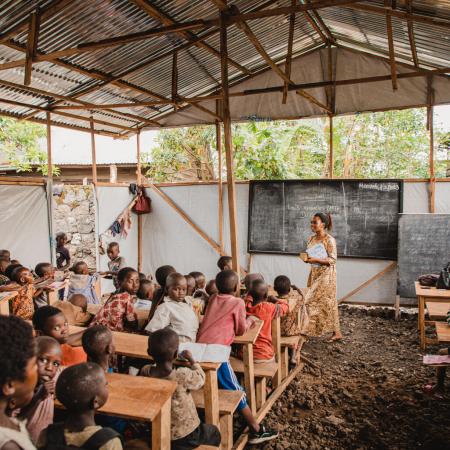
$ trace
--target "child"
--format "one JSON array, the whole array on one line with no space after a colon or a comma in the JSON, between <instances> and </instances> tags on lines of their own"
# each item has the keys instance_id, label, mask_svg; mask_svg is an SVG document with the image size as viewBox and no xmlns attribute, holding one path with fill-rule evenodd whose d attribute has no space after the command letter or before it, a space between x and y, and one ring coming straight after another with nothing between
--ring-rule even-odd
<instances>
[{"instance_id":1,"label":"child","mask_svg":"<svg viewBox=\"0 0 450 450\"><path fill-rule=\"evenodd\" d=\"M86 263L82 261L79 261L73 265L71 274L69 280L68 296L75 294L82 294L87 298L88 304L100 304L96 291L95 286L98 280L99 280L100 274L97 273L93 275L89 275L89 269Z\"/></svg>"},{"instance_id":2,"label":"child","mask_svg":"<svg viewBox=\"0 0 450 450\"><path fill-rule=\"evenodd\" d=\"M228 256L221 256L217 262L217 265L220 270L221 271L228 270L232 270L232 257Z\"/></svg>"},{"instance_id":3,"label":"child","mask_svg":"<svg viewBox=\"0 0 450 450\"><path fill-rule=\"evenodd\" d=\"M47 263L38 263L35 267L35 273L38 278L35 282L47 280L53 280L55 275L55 270L51 263ZM34 298L34 303L35 309L43 306L48 305L48 296L47 292L43 290L42 293Z\"/></svg>"},{"instance_id":4,"label":"child","mask_svg":"<svg viewBox=\"0 0 450 450\"><path fill-rule=\"evenodd\" d=\"M148 353L153 359L156 365L147 365L142 368L140 374L144 376L176 381L178 386L172 397L171 420L171 450L183 450L194 449L202 445L219 446L221 441L220 433L217 427L213 425L201 423L190 390L198 390L204 385L205 375L199 364L194 361L191 352L184 351L180 356L187 360L189 367L174 368L173 361L177 358L179 342L177 334L168 327L154 332L149 338Z\"/></svg>"},{"instance_id":5,"label":"child","mask_svg":"<svg viewBox=\"0 0 450 450\"><path fill-rule=\"evenodd\" d=\"M195 271L188 274L193 277L194 277L196 283L195 287L194 296L196 291L200 291L205 292L206 279L204 274L200 272Z\"/></svg>"},{"instance_id":6,"label":"child","mask_svg":"<svg viewBox=\"0 0 450 450\"><path fill-rule=\"evenodd\" d=\"M111 276L116 289L119 289L120 285L117 279L117 275L120 270L126 267L126 262L124 258L120 256L120 248L118 242L110 242L107 248L107 254L110 260L108 263L109 272L106 273Z\"/></svg>"},{"instance_id":7,"label":"child","mask_svg":"<svg viewBox=\"0 0 450 450\"><path fill-rule=\"evenodd\" d=\"M32 322L37 335L42 336L48 336L52 337L58 341L61 347L62 353L62 365L66 367L85 362L87 357L81 346L81 337L84 331L76 333L69 334L69 325L65 316L59 309L52 306L45 306L38 309L33 315Z\"/></svg>"},{"instance_id":8,"label":"child","mask_svg":"<svg viewBox=\"0 0 450 450\"><path fill-rule=\"evenodd\" d=\"M275 362L275 355L272 343L272 320L276 318L285 316L289 310L288 304L283 301L279 301L275 299L275 302L268 302L268 288L265 282L261 280L257 280L253 282L251 290L249 292L253 299L252 306L247 306L247 314L255 317L263 321L263 325L255 343L253 345L254 363L265 362Z\"/></svg>"},{"instance_id":9,"label":"child","mask_svg":"<svg viewBox=\"0 0 450 450\"><path fill-rule=\"evenodd\" d=\"M115 347L113 341L113 336L109 328L101 325L96 325L86 330L82 337L82 345L84 350L87 355L88 361L98 364L106 372L112 372L110 365L110 361L115 352Z\"/></svg>"},{"instance_id":10,"label":"child","mask_svg":"<svg viewBox=\"0 0 450 450\"><path fill-rule=\"evenodd\" d=\"M190 274L184 276L187 284L186 297L187 301L192 303L193 308L198 317L199 317L203 314L205 306L205 301L201 295L194 299L193 295L195 291L196 285L196 281L194 277Z\"/></svg>"},{"instance_id":11,"label":"child","mask_svg":"<svg viewBox=\"0 0 450 450\"><path fill-rule=\"evenodd\" d=\"M0 251L0 258L4 258L8 260L10 263L11 259L11 254L9 250L3 249L1 250Z\"/></svg>"},{"instance_id":12,"label":"child","mask_svg":"<svg viewBox=\"0 0 450 450\"><path fill-rule=\"evenodd\" d=\"M20 266L13 271L12 276L12 281L16 283L19 287L17 296L11 300L11 314L26 320L31 320L34 312L34 304L33 300L35 296L39 296L42 292L42 289L36 290L33 284L33 277L30 270L22 266Z\"/></svg>"},{"instance_id":13,"label":"child","mask_svg":"<svg viewBox=\"0 0 450 450\"><path fill-rule=\"evenodd\" d=\"M236 296L239 285L239 277L234 271L225 270L216 275L216 283L218 294L211 298L207 308L197 336L197 343L231 345L236 335L241 337L255 322L250 318L246 318L246 314L244 301ZM237 410L241 413L251 430L249 440L249 444L257 444L271 440L279 436L276 432L266 428L262 425L258 424L249 407L245 397L239 403ZM237 381L236 376L228 360L218 368L218 382L221 389L245 391Z\"/></svg>"},{"instance_id":14,"label":"child","mask_svg":"<svg viewBox=\"0 0 450 450\"><path fill-rule=\"evenodd\" d=\"M186 275L185 276L187 284L187 288L186 295L188 297L192 297L195 291L196 285L196 281L194 277L190 274Z\"/></svg>"},{"instance_id":15,"label":"child","mask_svg":"<svg viewBox=\"0 0 450 450\"><path fill-rule=\"evenodd\" d=\"M150 281L146 279L147 280L140 280L140 284L139 289L137 292L137 298L141 300L145 300L151 302L154 295L155 287L154 289L154 284Z\"/></svg>"},{"instance_id":16,"label":"child","mask_svg":"<svg viewBox=\"0 0 450 450\"><path fill-rule=\"evenodd\" d=\"M70 267L71 259L69 250L65 246L68 241L67 235L63 232L61 232L56 235L56 255L57 269L64 271Z\"/></svg>"},{"instance_id":17,"label":"child","mask_svg":"<svg viewBox=\"0 0 450 450\"><path fill-rule=\"evenodd\" d=\"M64 301L58 300L52 305L57 308L63 312L67 320L69 325L79 326L84 327L88 325L91 321L94 315L88 312L87 311L87 306L88 304L87 299L84 295L80 294L74 294L69 297L68 301Z\"/></svg>"},{"instance_id":18,"label":"child","mask_svg":"<svg viewBox=\"0 0 450 450\"><path fill-rule=\"evenodd\" d=\"M166 280L169 275L176 272L175 268L169 265L165 265L160 267L156 270L155 275L156 280L160 287L155 291L152 302L152 307L149 314L149 321L151 320L158 306L163 300L166 293Z\"/></svg>"},{"instance_id":19,"label":"child","mask_svg":"<svg viewBox=\"0 0 450 450\"><path fill-rule=\"evenodd\" d=\"M38 381L33 398L29 405L20 411L19 417L27 420L27 428L30 434L32 441L36 443L41 432L49 426L53 422L54 412L54 397L55 385L57 378L61 372L61 368L62 352L59 343L53 338L46 336L41 336L36 339L37 353Z\"/></svg>"},{"instance_id":20,"label":"child","mask_svg":"<svg viewBox=\"0 0 450 450\"><path fill-rule=\"evenodd\" d=\"M245 295L243 296L246 307L248 307L252 305L253 301L250 291L254 282L258 280L263 281L264 281L264 278L262 274L258 273L250 273L245 276L244 281L245 291Z\"/></svg>"},{"instance_id":21,"label":"child","mask_svg":"<svg viewBox=\"0 0 450 450\"><path fill-rule=\"evenodd\" d=\"M209 299L214 295L216 295L218 292L215 280L214 279L207 282L205 289L208 295Z\"/></svg>"},{"instance_id":22,"label":"child","mask_svg":"<svg viewBox=\"0 0 450 450\"><path fill-rule=\"evenodd\" d=\"M10 280L6 275L5 273L6 269L10 264L10 263L9 259L4 256L2 257L0 257L0 286L3 285L7 284Z\"/></svg>"},{"instance_id":23,"label":"child","mask_svg":"<svg viewBox=\"0 0 450 450\"><path fill-rule=\"evenodd\" d=\"M0 387L0 450L31 450L35 449L24 423L10 416L11 409L23 408L29 404L33 396L38 377L32 327L19 318L12 316L0 316Z\"/></svg>"},{"instance_id":24,"label":"child","mask_svg":"<svg viewBox=\"0 0 450 450\"><path fill-rule=\"evenodd\" d=\"M113 430L96 425L94 417L97 410L105 404L108 398L107 383L104 372L99 365L90 362L73 366L64 370L61 374L56 384L56 397L63 405L68 413L64 423L59 423L51 425L42 433L38 444L38 448L50 447L55 448L77 447L107 450L122 450L122 442L119 434Z\"/></svg>"},{"instance_id":25,"label":"child","mask_svg":"<svg viewBox=\"0 0 450 450\"><path fill-rule=\"evenodd\" d=\"M153 317L144 330L152 333L163 328L168 327L176 332L179 336L181 342L195 342L199 324L197 316L193 309L190 301L186 299L186 293L187 287L186 278L182 275L178 273L173 273L168 276L166 281L167 295L164 299L164 302L157 308Z\"/></svg>"},{"instance_id":26,"label":"child","mask_svg":"<svg viewBox=\"0 0 450 450\"><path fill-rule=\"evenodd\" d=\"M138 325L137 317L134 308L134 304L136 300L136 294L139 288L139 275L137 271L129 267L120 270L117 274L117 279L119 287L118 293L112 294L95 316L90 325L102 325L106 326L113 331L133 331L137 329Z\"/></svg>"}]
</instances>

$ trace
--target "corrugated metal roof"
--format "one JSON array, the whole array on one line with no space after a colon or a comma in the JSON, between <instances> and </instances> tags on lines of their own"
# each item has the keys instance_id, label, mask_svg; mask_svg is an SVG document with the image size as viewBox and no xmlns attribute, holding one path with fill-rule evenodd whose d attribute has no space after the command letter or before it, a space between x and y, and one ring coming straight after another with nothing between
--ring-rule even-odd
<instances>
[{"instance_id":1,"label":"corrugated metal roof","mask_svg":"<svg viewBox=\"0 0 450 450\"><path fill-rule=\"evenodd\" d=\"M34 62L32 71L31 88L65 96L74 96L80 101L96 104L151 102L158 98L170 99L172 92L172 51L178 48L178 94L184 97L203 96L220 89L220 36L215 27L151 37L147 39L61 57L54 61ZM25 58L28 30L27 22L30 14L39 6L43 14L40 26L38 45L38 56L73 47L89 42L151 30L174 23L218 18L218 10L211 0L147 0L147 4L158 11L164 18L162 23L130 0L2 0L0 7L0 59L0 64ZM370 10L364 10L364 6L384 8L384 0L357 2L362 9L350 6L335 6L318 9L318 13L338 44L379 55L389 55L385 16ZM174 106L168 104L108 110L94 110L95 130L104 134L127 135L134 129L157 124L158 119L172 111ZM427 69L449 66L450 42L449 28L414 20L413 27L419 67ZM228 27L229 75L230 84L235 84L268 68L267 63L242 31L234 24ZM28 117L42 122L45 118L45 111L36 111L33 106L44 108L76 102L65 102L44 93L0 84L0 111L16 117ZM270 57L277 63L284 62L287 53L289 24L289 15L279 15L247 21L249 26ZM303 13L297 13L293 46L293 56L297 56L324 45L322 38L313 28ZM393 15L392 21L395 52L399 62L413 64L407 19ZM450 21L450 0L413 0L413 13ZM291 0L236 0L232 2L242 14L265 9L291 6ZM88 130L90 110L71 110L65 115L51 115L54 123ZM19 85L23 84L24 70L22 66L0 71L0 79ZM407 12L407 2L397 1L396 11ZM207 35L202 44L188 44ZM52 14L47 13L47 8L54 8ZM1 100L20 103L2 103ZM326 36L327 31L318 23ZM246 71L240 70L234 62Z\"/></svg>"}]
</instances>

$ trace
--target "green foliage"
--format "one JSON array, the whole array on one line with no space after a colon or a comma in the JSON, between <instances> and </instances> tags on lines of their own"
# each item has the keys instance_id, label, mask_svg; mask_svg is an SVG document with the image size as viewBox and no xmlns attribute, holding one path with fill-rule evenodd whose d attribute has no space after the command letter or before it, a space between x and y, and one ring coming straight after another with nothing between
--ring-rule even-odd
<instances>
[{"instance_id":1,"label":"green foliage","mask_svg":"<svg viewBox=\"0 0 450 450\"><path fill-rule=\"evenodd\" d=\"M0 151L4 153L10 164L15 167L18 172L29 172L33 170L33 165L37 165L37 170L47 176L47 156L46 152L42 151L39 146L39 139L46 137L46 131L44 126L25 121L20 121L15 119L0 117ZM53 171L54 175L59 175L59 169L54 166Z\"/></svg>"}]
</instances>

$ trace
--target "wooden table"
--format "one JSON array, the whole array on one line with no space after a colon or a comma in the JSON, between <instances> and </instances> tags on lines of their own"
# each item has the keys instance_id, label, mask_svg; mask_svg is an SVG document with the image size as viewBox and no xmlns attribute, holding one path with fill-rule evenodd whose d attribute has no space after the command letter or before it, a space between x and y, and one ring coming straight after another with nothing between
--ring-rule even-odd
<instances>
[{"instance_id":1,"label":"wooden table","mask_svg":"<svg viewBox=\"0 0 450 450\"><path fill-rule=\"evenodd\" d=\"M447 314L450 309L450 303L442 303L428 302L427 300L426 304L426 308L428 312L428 316L432 319L441 321L446 320Z\"/></svg>"},{"instance_id":2,"label":"wooden table","mask_svg":"<svg viewBox=\"0 0 450 450\"><path fill-rule=\"evenodd\" d=\"M0 293L0 314L5 315L9 315L10 313L10 304L9 302L18 295L18 291L11 291L9 292L4 292Z\"/></svg>"},{"instance_id":3,"label":"wooden table","mask_svg":"<svg viewBox=\"0 0 450 450\"><path fill-rule=\"evenodd\" d=\"M433 288L426 288L422 286L416 280L415 285L415 290L418 301L418 324L420 343L420 347L423 351L426 347L426 344L436 343L436 340L425 337L425 325L428 323L433 323L433 321L425 321L425 304L429 305L432 303L450 303L450 290L445 290Z\"/></svg>"},{"instance_id":4,"label":"wooden table","mask_svg":"<svg viewBox=\"0 0 450 450\"><path fill-rule=\"evenodd\" d=\"M450 343L450 325L447 324L447 322L435 322L437 337L439 343Z\"/></svg>"}]
</instances>

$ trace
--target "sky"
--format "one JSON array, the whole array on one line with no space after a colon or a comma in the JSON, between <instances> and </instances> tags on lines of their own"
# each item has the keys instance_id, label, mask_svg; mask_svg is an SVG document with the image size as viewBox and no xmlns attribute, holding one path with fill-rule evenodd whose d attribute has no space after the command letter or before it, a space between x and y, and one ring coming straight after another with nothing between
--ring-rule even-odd
<instances>
[{"instance_id":1,"label":"sky","mask_svg":"<svg viewBox=\"0 0 450 450\"><path fill-rule=\"evenodd\" d=\"M91 140L90 133L72 130L56 127L52 127L52 157L54 164L91 164ZM105 136L96 135L96 159L98 164L127 163L136 163L136 137L134 136L127 140L122 140L115 139ZM435 123L450 133L450 105L445 105L441 106L436 106L434 110ZM157 130L141 132L141 153L148 153L155 144L155 138L158 132ZM41 144L42 148L46 151L46 141L45 138Z\"/></svg>"}]
</instances>

